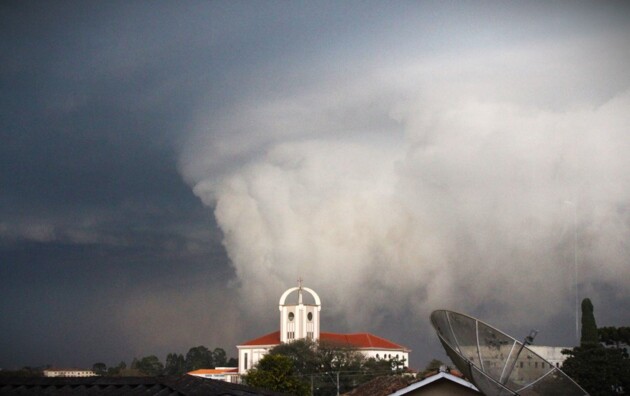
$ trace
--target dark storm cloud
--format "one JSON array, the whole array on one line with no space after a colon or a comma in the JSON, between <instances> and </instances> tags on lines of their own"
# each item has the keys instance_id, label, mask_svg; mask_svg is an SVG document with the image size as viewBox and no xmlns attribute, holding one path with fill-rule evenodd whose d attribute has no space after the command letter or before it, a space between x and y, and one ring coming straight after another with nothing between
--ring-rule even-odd
<instances>
[{"instance_id":1,"label":"dark storm cloud","mask_svg":"<svg viewBox=\"0 0 630 396\"><path fill-rule=\"evenodd\" d=\"M191 46L181 45L196 32L179 26L177 10L163 4L158 7L140 7L123 4L66 3L43 7L32 2L2 6L2 58L0 88L0 139L0 239L2 271L3 354L0 363L3 367L44 364L89 365L94 359L112 362L131 359L133 353L167 353L169 345L152 348L145 342L133 342L134 332L119 314L143 288L145 298L158 298L171 287L196 293L231 276L213 220L180 178L176 166L179 142L198 98L207 93L204 55ZM206 341L185 336L172 347L183 348ZM195 53L198 63L189 62ZM201 298L193 306L205 304Z\"/></svg>"}]
</instances>

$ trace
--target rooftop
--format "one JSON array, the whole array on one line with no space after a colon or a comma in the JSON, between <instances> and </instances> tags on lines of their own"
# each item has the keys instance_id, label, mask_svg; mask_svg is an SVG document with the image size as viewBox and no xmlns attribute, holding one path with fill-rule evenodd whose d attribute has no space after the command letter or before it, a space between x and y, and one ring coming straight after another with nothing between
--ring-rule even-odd
<instances>
[{"instance_id":1,"label":"rooftop","mask_svg":"<svg viewBox=\"0 0 630 396\"><path fill-rule=\"evenodd\" d=\"M280 396L280 393L262 390L217 380L205 379L188 375L182 376L132 377L84 377L80 378L38 377L0 377L0 395L21 395L25 396L34 395L64 396L105 395L111 396L120 395L167 396L182 395L195 396L199 395L216 396Z\"/></svg>"},{"instance_id":2,"label":"rooftop","mask_svg":"<svg viewBox=\"0 0 630 396\"><path fill-rule=\"evenodd\" d=\"M405 347L384 338L368 333L343 334L339 333L320 332L320 341L338 343L347 346L363 349L380 349L395 350L410 351ZM271 346L280 344L280 332L276 331L248 341L239 346Z\"/></svg>"}]
</instances>

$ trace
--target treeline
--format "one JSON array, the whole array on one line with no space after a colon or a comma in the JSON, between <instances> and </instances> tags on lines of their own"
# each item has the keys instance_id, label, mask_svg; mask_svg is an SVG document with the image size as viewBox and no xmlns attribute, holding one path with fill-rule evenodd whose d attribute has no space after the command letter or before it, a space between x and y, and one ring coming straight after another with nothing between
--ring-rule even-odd
<instances>
[{"instance_id":1,"label":"treeline","mask_svg":"<svg viewBox=\"0 0 630 396\"><path fill-rule=\"evenodd\" d=\"M228 358L224 349L220 348L216 348L212 351L204 346L191 347L186 355L174 353L170 353L166 356L166 360L163 364L156 355L151 355L139 358L134 358L129 366L122 360L118 365L109 367L104 363L100 362L93 364L92 369L97 375L114 377L119 376L147 376L170 375L182 375L188 372L200 369L209 369L217 367L235 367L239 364L235 358Z\"/></svg>"},{"instance_id":2,"label":"treeline","mask_svg":"<svg viewBox=\"0 0 630 396\"><path fill-rule=\"evenodd\" d=\"M157 356L153 355L138 358L134 358L129 366L123 361L116 365L108 367L105 363L99 362L94 364L91 368L97 375L115 377L134 376L182 375L188 372L200 369L208 369L218 367L238 367L238 360L234 358L228 358L224 349L220 348L216 348L212 351L204 346L191 347L186 355L174 353L169 353L166 357L166 362L161 362ZM33 367L27 366L17 370L4 370L0 369L0 376L5 377L39 377L43 376L43 371L52 367L51 365L43 365L45 366Z\"/></svg>"},{"instance_id":3,"label":"treeline","mask_svg":"<svg viewBox=\"0 0 630 396\"><path fill-rule=\"evenodd\" d=\"M572 349L566 349L561 352L567 356L561 369L573 379L587 392L592 396L625 395L630 393L630 357L627 349L630 339L630 327L608 327L598 328L596 324L593 303L586 297L582 302L582 327L580 345Z\"/></svg>"},{"instance_id":4,"label":"treeline","mask_svg":"<svg viewBox=\"0 0 630 396\"><path fill-rule=\"evenodd\" d=\"M343 345L327 342L300 339L287 344L281 344L271 349L258 363L255 367L250 369L244 379L248 385L258 388L300 396L312 395L323 396L332 396L348 392L363 383L380 376L400 374L405 373L405 360L396 358L390 359L376 359L372 357L367 357L358 350Z\"/></svg>"}]
</instances>

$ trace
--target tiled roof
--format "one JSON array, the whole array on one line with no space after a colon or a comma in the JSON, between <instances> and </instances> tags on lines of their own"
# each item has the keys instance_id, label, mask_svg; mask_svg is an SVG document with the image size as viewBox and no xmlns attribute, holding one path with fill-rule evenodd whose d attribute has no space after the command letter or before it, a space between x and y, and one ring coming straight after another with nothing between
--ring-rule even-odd
<instances>
[{"instance_id":1,"label":"tiled roof","mask_svg":"<svg viewBox=\"0 0 630 396\"><path fill-rule=\"evenodd\" d=\"M265 335L251 340L239 345L242 346L258 346L275 345L280 344L280 331L276 331Z\"/></svg>"},{"instance_id":2,"label":"tiled roof","mask_svg":"<svg viewBox=\"0 0 630 396\"><path fill-rule=\"evenodd\" d=\"M376 349L399 350L409 351L408 349L387 339L368 333L345 334L325 332L320 332L320 341L336 343L362 349ZM239 346L267 346L280 344L280 332L278 331L247 341Z\"/></svg>"},{"instance_id":3,"label":"tiled roof","mask_svg":"<svg viewBox=\"0 0 630 396\"><path fill-rule=\"evenodd\" d=\"M372 380L362 384L358 387L349 392L344 394L344 396L388 396L400 389L405 388L415 381L413 377L394 375L382 376L377 377Z\"/></svg>"},{"instance_id":4,"label":"tiled roof","mask_svg":"<svg viewBox=\"0 0 630 396\"><path fill-rule=\"evenodd\" d=\"M400 350L409 351L405 347L384 338L368 333L344 334L321 332L320 335L320 340L325 341L339 343L350 346L363 349L377 349Z\"/></svg>"},{"instance_id":5,"label":"tiled roof","mask_svg":"<svg viewBox=\"0 0 630 396\"><path fill-rule=\"evenodd\" d=\"M164 396L186 395L193 396L252 396L259 395L263 396L282 395L279 393L270 391L260 390L246 386L217 380L199 378L194 376L185 375L178 377L85 377L80 378L40 377L0 377L0 395L19 395L28 396L32 395L65 396L84 396L89 395L98 396L102 395L113 396L121 395Z\"/></svg>"},{"instance_id":6,"label":"tiled roof","mask_svg":"<svg viewBox=\"0 0 630 396\"><path fill-rule=\"evenodd\" d=\"M238 372L238 368L217 368L213 369L200 369L189 372L187 374L193 375L214 374L239 373Z\"/></svg>"}]
</instances>

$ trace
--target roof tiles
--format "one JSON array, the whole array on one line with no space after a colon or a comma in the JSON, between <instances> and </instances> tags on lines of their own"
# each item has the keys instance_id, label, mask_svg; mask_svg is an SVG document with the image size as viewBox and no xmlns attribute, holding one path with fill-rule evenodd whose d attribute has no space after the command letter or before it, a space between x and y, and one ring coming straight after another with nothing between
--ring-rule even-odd
<instances>
[{"instance_id":1,"label":"roof tiles","mask_svg":"<svg viewBox=\"0 0 630 396\"><path fill-rule=\"evenodd\" d=\"M399 350L409 351L405 347L386 339L369 333L362 333L348 334L325 332L320 332L320 341L335 343L341 344L361 349L376 349ZM276 331L248 341L239 346L268 346L280 344L280 332Z\"/></svg>"}]
</instances>

